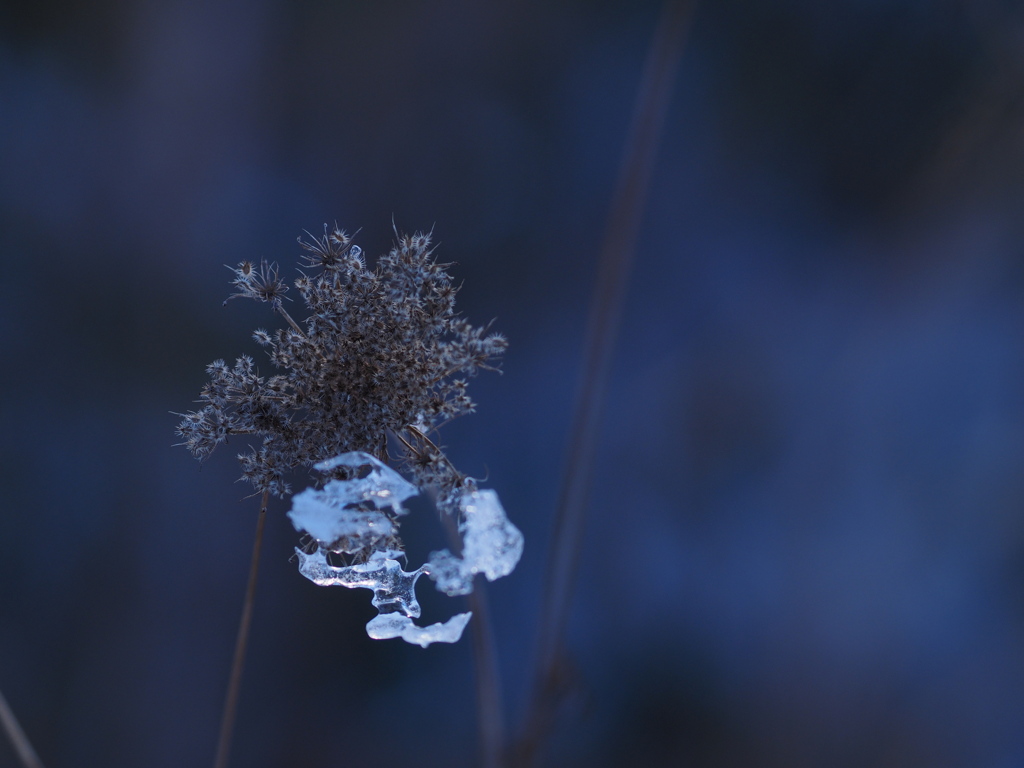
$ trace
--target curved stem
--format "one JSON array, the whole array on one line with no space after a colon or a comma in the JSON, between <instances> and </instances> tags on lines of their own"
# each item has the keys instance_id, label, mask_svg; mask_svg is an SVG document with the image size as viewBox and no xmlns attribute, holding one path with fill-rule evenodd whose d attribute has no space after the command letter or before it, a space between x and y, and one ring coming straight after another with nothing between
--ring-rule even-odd
<instances>
[{"instance_id":1,"label":"curved stem","mask_svg":"<svg viewBox=\"0 0 1024 768\"><path fill-rule=\"evenodd\" d=\"M222 719L214 768L226 768L230 750L239 692L243 672L253 608L263 534L267 509L269 501L269 492L264 490L258 518L247 586L238 631L232 667L222 715Z\"/></svg>"},{"instance_id":2,"label":"curved stem","mask_svg":"<svg viewBox=\"0 0 1024 768\"><path fill-rule=\"evenodd\" d=\"M517 747L517 765L532 765L553 724L554 716L564 692L563 636L576 575L591 473L594 461L611 360L658 144L689 22L695 0L666 0L646 61L600 255L597 279L590 309L584 355L584 365L578 389L552 542L549 551L544 602L541 612L534 683L527 719Z\"/></svg>"},{"instance_id":3,"label":"curved stem","mask_svg":"<svg viewBox=\"0 0 1024 768\"><path fill-rule=\"evenodd\" d=\"M415 435L420 441L428 446L443 460L455 476L460 479L460 483L466 477L460 472L456 468L443 452L430 438L417 428L412 425L407 425L405 428Z\"/></svg>"}]
</instances>

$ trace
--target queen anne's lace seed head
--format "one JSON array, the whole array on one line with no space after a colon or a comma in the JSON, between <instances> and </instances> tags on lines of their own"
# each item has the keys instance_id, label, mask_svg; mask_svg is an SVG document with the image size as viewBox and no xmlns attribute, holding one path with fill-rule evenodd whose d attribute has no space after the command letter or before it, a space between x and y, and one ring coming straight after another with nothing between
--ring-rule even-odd
<instances>
[{"instance_id":1,"label":"queen anne's lace seed head","mask_svg":"<svg viewBox=\"0 0 1024 768\"><path fill-rule=\"evenodd\" d=\"M317 468L321 486L296 495L290 515L295 526L307 536L307 547L297 550L301 572L317 584L371 588L379 614L366 627L371 638L401 637L419 645L459 640L470 614L458 614L444 623L421 627L412 622L421 612L415 597L415 581L425 573L448 595L470 593L476 573L492 580L512 572L522 552L522 535L507 519L494 491L478 491L474 481L456 470L433 439L439 425L474 410L465 381L481 369L496 370L493 361L506 347L505 338L457 317L454 306L457 289L444 265L434 260L430 234L396 235L395 245L369 270L359 248L344 230L324 228L324 236L299 239L303 270L293 284L308 315L300 325L282 304L288 289L275 264L243 262L233 269L233 295L268 303L287 323L276 331L256 330L252 338L265 349L275 373L264 377L250 357L240 356L232 367L220 359L210 364L199 410L183 414L178 430L186 447L201 461L232 436L260 443L239 454L243 480L260 493L284 496L292 493L286 478L301 466ZM435 489L438 509L456 519L461 540L460 554L437 552L422 567L407 573L395 558L403 558L399 529L404 501L429 486ZM399 459L414 479L412 485L387 465L390 432Z\"/></svg>"},{"instance_id":2,"label":"queen anne's lace seed head","mask_svg":"<svg viewBox=\"0 0 1024 768\"><path fill-rule=\"evenodd\" d=\"M456 288L444 264L434 260L430 234L397 235L393 248L368 269L361 251L344 230L325 227L323 237L300 238L304 271L293 284L308 314L303 323L295 322L283 306L288 287L275 264L243 262L233 269L235 296L269 303L288 323L275 332L256 330L253 338L266 349L275 372L262 376L252 359L242 356L233 367L219 360L207 367L210 380L201 393L201 409L184 415L177 429L185 446L201 461L232 436L262 442L239 455L243 479L259 492L287 495L286 476L294 470L346 452L363 451L385 458L388 432L399 435L400 457L420 485L436 484L443 500L470 482L449 465L428 434L442 423L474 410L474 403L466 394L466 377L494 367L494 360L506 347L505 338L462 320L455 311Z\"/></svg>"}]
</instances>

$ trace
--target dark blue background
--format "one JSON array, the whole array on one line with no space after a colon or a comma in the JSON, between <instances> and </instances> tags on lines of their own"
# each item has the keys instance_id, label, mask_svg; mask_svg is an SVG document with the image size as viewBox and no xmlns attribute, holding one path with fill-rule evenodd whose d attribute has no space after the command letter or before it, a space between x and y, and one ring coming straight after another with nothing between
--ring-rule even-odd
<instances>
[{"instance_id":1,"label":"dark blue background","mask_svg":"<svg viewBox=\"0 0 1024 768\"><path fill-rule=\"evenodd\" d=\"M1018 4L988 0L720 1L698 7L673 96L617 345L568 640L577 682L549 753L550 766L1024 766L1024 17ZM511 724L522 719L544 570L595 264L657 3L570 2L50 1L0 4L0 685L48 766L187 766L211 762L257 514L229 449L200 467L174 440L175 412L191 408L211 360L259 353L248 334L276 322L265 307L226 298L230 263L266 257L294 273L297 234L337 221L372 255L388 247L391 227L434 230L441 259L455 261L462 312L510 337L503 373L472 382L479 413L450 425L442 436L456 465L495 488L528 542L519 569L490 592ZM279 502L271 509L232 764L471 766L477 745L470 643L422 648L367 639L362 625L374 614L366 591L316 589L288 562L296 537ZM422 586L428 620L462 609ZM427 553L432 526L409 529L412 550ZM0 739L0 765L14 765L13 751Z\"/></svg>"}]
</instances>

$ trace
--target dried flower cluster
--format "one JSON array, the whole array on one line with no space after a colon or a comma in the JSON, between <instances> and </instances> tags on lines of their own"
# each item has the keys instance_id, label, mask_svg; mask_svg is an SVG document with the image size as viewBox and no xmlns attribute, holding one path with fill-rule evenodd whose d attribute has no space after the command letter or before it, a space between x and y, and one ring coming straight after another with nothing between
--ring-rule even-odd
<instances>
[{"instance_id":1,"label":"dried flower cluster","mask_svg":"<svg viewBox=\"0 0 1024 768\"><path fill-rule=\"evenodd\" d=\"M472 486L472 481L456 471L429 437L431 431L455 417L473 411L464 380L481 369L493 369L492 361L507 347L505 339L460 319L453 308L457 290L444 264L434 261L430 234L398 235L392 249L368 269L361 250L343 230L325 228L323 238L300 239L305 269L293 284L309 315L301 326L284 308L288 284L280 278L276 264L242 262L234 271L234 295L269 303L288 325L272 333L257 330L253 338L266 349L277 374L262 377L251 358L243 356L231 367L221 359L207 366L210 379L201 394L201 409L184 414L178 429L184 444L200 461L233 435L262 437L262 444L239 455L243 478L258 491L283 496L291 492L285 478L298 467L308 467L338 455L359 450L387 460L387 434L393 434L417 485L438 487L440 505ZM332 476L346 480L349 471L341 465Z\"/></svg>"}]
</instances>

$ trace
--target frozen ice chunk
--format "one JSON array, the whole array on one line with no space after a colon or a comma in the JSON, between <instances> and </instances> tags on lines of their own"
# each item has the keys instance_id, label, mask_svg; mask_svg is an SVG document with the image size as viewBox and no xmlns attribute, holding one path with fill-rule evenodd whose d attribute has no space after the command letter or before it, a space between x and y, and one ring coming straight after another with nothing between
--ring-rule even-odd
<instances>
[{"instance_id":1,"label":"frozen ice chunk","mask_svg":"<svg viewBox=\"0 0 1024 768\"><path fill-rule=\"evenodd\" d=\"M332 480L327 482L322 490L308 489L296 495L289 515L296 529L306 531L330 550L349 553L375 550L379 542L397 534L395 523L381 510L388 510L395 515L407 512L401 505L404 500L418 493L417 489L398 474L371 455L361 452L350 452L317 464L316 468L324 472L343 465L357 470L369 466L369 471L365 476L346 481Z\"/></svg>"},{"instance_id":2,"label":"frozen ice chunk","mask_svg":"<svg viewBox=\"0 0 1024 768\"><path fill-rule=\"evenodd\" d=\"M424 570L405 572L397 561L383 556L375 557L363 564L343 567L329 565L323 550L319 549L310 555L296 548L300 563L299 571L319 586L339 585L351 588L366 588L374 591L373 605L378 608L379 614L367 624L367 634L374 639L386 639L400 637L410 643L425 647L434 642L457 642L472 613L457 614L444 623L436 623L423 628L415 625L412 619L420 616L421 608L415 596L415 583Z\"/></svg>"},{"instance_id":3,"label":"frozen ice chunk","mask_svg":"<svg viewBox=\"0 0 1024 768\"><path fill-rule=\"evenodd\" d=\"M428 575L435 583L437 590L445 593L450 596L463 595L471 593L473 589L472 580L473 573L462 559L455 556L447 549L436 552L432 552L424 569Z\"/></svg>"},{"instance_id":4,"label":"frozen ice chunk","mask_svg":"<svg viewBox=\"0 0 1024 768\"><path fill-rule=\"evenodd\" d=\"M329 480L321 490L309 489L295 496L289 516L297 529L306 531L317 540L317 550L309 554L296 548L301 573L318 585L372 589L372 603L380 613L367 624L367 633L374 639L400 638L425 647L434 642L457 642L472 613L459 613L445 622L419 627L412 621L422 613L415 595L415 583L426 572L440 590L454 596L472 593L474 574L483 573L489 581L511 573L522 555L523 535L507 518L494 490L464 491L458 498L462 556L454 556L448 549L432 553L427 564L407 573L401 566L396 516L407 513L401 504L419 490L373 456L362 452L345 453L316 465L318 470L327 471L343 466L356 470L351 480ZM350 566L333 566L326 557L330 551L364 555L366 561Z\"/></svg>"},{"instance_id":5,"label":"frozen ice chunk","mask_svg":"<svg viewBox=\"0 0 1024 768\"><path fill-rule=\"evenodd\" d=\"M387 639L399 637L412 644L417 644L425 648L433 642L455 643L459 640L471 616L471 611L454 615L448 621L423 627L416 626L410 618L397 613L380 614L369 621L367 625L367 634L374 639Z\"/></svg>"},{"instance_id":6,"label":"frozen ice chunk","mask_svg":"<svg viewBox=\"0 0 1024 768\"><path fill-rule=\"evenodd\" d=\"M463 494L460 504L465 519L459 529L463 534L463 558L474 573L483 573L489 581L505 576L513 571L522 554L524 542L523 535L508 519L495 491L487 489Z\"/></svg>"},{"instance_id":7,"label":"frozen ice chunk","mask_svg":"<svg viewBox=\"0 0 1024 768\"><path fill-rule=\"evenodd\" d=\"M379 541L394 534L396 530L392 520L378 510L362 510L345 508L333 493L339 481L329 481L323 490L308 489L294 497L292 510L288 513L297 529L304 530L331 550L350 553L373 549Z\"/></svg>"},{"instance_id":8,"label":"frozen ice chunk","mask_svg":"<svg viewBox=\"0 0 1024 768\"><path fill-rule=\"evenodd\" d=\"M464 519L459 528L463 538L463 553L461 558L456 557L447 549L432 553L425 568L437 589L451 596L471 593L473 576L482 572L490 582L511 573L521 557L524 543L522 533L508 520L495 491L487 489L464 493L458 502Z\"/></svg>"},{"instance_id":9,"label":"frozen ice chunk","mask_svg":"<svg viewBox=\"0 0 1024 768\"><path fill-rule=\"evenodd\" d=\"M423 572L422 568L409 572L404 571L396 560L383 557L373 558L365 563L342 567L330 565L323 550L319 549L310 555L296 548L299 559L299 572L319 586L344 586L350 588L365 588L373 590L374 596L371 602L381 612L400 612L406 616L414 618L420 616L421 608L415 596L415 582Z\"/></svg>"},{"instance_id":10,"label":"frozen ice chunk","mask_svg":"<svg viewBox=\"0 0 1024 768\"><path fill-rule=\"evenodd\" d=\"M323 472L342 466L358 470L369 465L370 471L365 476L346 481L330 481L328 485L338 483L333 493L346 504L370 502L380 510L390 505L394 513L401 514L406 511L401 507L401 502L419 493L418 489L399 474L372 455L359 451L342 454L314 465L316 469Z\"/></svg>"}]
</instances>

